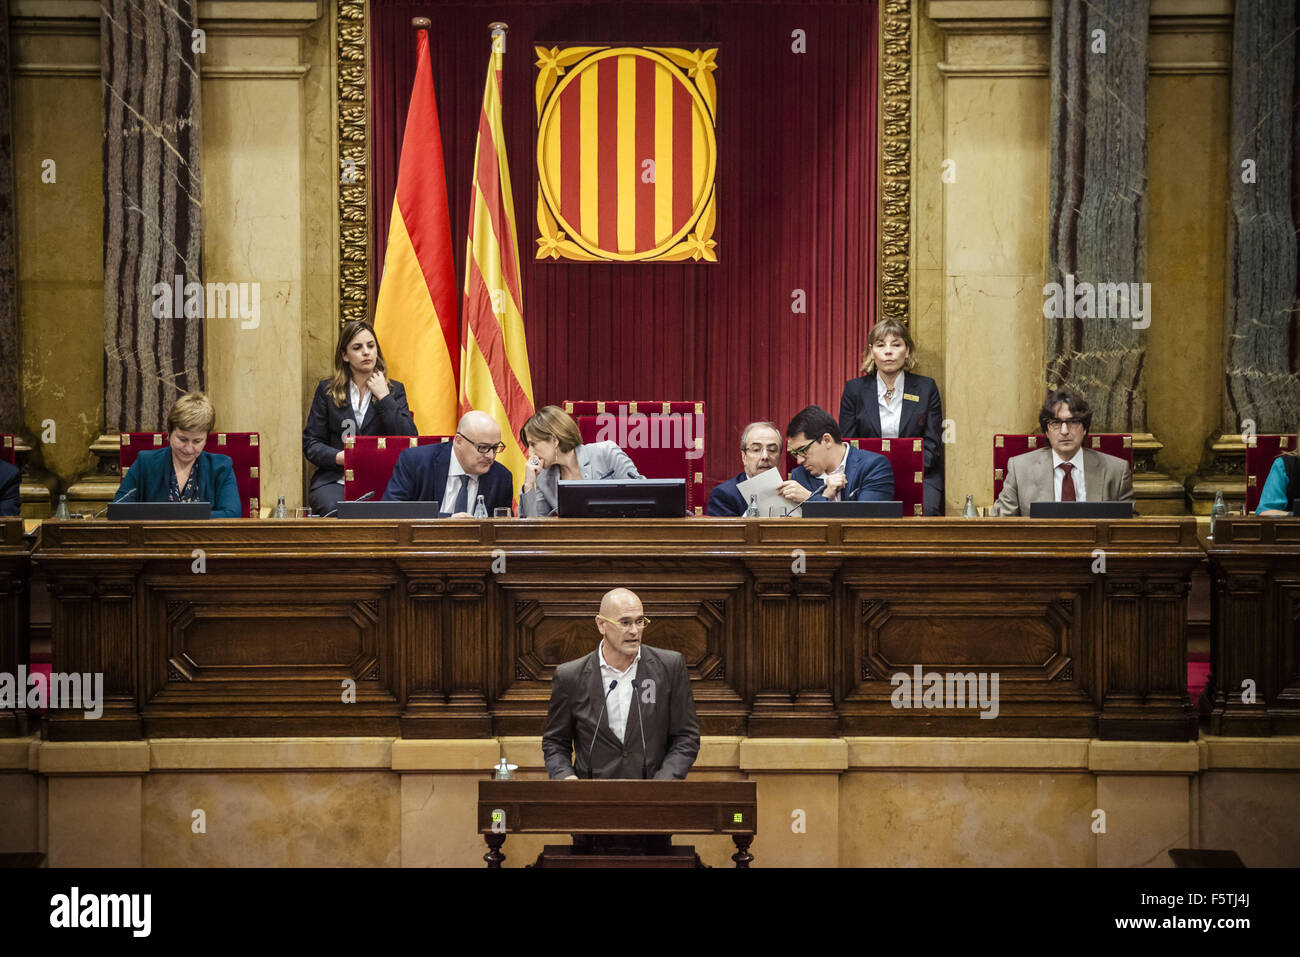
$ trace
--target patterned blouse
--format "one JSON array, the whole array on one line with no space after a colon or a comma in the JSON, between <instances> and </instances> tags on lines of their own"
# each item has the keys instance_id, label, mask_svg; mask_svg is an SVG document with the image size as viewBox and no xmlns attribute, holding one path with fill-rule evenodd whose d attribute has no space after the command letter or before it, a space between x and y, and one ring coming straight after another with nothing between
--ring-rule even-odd
<instances>
[{"instance_id":1,"label":"patterned blouse","mask_svg":"<svg viewBox=\"0 0 1300 957\"><path fill-rule=\"evenodd\" d=\"M172 467L168 470L169 482L168 502L194 502L199 501L199 476L201 456L195 459L183 491L178 486L175 469L174 456L172 460Z\"/></svg>"}]
</instances>

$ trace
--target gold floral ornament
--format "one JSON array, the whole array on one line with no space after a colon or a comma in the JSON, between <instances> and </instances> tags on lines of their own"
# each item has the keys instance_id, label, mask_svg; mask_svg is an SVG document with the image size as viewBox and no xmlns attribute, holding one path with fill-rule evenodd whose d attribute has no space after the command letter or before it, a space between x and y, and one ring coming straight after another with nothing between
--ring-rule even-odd
<instances>
[{"instance_id":1,"label":"gold floral ornament","mask_svg":"<svg viewBox=\"0 0 1300 957\"><path fill-rule=\"evenodd\" d=\"M718 50L714 47L703 51L697 49L690 52L676 48L649 48L665 56L674 63L686 70L687 75L694 81L712 117L716 120L717 91L713 73L717 68L716 58Z\"/></svg>"},{"instance_id":2,"label":"gold floral ornament","mask_svg":"<svg viewBox=\"0 0 1300 957\"><path fill-rule=\"evenodd\" d=\"M717 262L716 241L711 238L715 225L715 208L714 197L710 195L707 205L697 224L697 230L689 233L684 240L660 256L654 258L661 261L683 261L689 258L697 262L702 259L709 262Z\"/></svg>"},{"instance_id":3,"label":"gold floral ornament","mask_svg":"<svg viewBox=\"0 0 1300 957\"><path fill-rule=\"evenodd\" d=\"M556 221L547 208L543 199L539 194L538 205L538 223L542 234L537 240L538 250L536 258L541 259L547 258L558 259L562 256L567 259L590 261L600 258L587 252L575 243L567 239L563 230L559 229Z\"/></svg>"},{"instance_id":4,"label":"gold floral ornament","mask_svg":"<svg viewBox=\"0 0 1300 957\"><path fill-rule=\"evenodd\" d=\"M596 46L570 47L563 48L535 46L535 52L537 56L536 65L540 70L536 86L537 114L540 120L542 113L542 105L568 68L589 54L607 48Z\"/></svg>"}]
</instances>

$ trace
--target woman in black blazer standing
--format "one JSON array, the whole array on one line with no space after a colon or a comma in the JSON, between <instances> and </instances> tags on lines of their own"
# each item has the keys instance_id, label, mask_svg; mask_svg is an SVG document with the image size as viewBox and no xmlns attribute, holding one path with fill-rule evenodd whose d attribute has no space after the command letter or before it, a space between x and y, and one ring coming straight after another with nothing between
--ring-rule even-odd
<instances>
[{"instance_id":1,"label":"woman in black blazer standing","mask_svg":"<svg viewBox=\"0 0 1300 957\"><path fill-rule=\"evenodd\" d=\"M906 326L897 320L887 319L879 322L872 328L863 358L862 375L846 382L842 396L838 425L844 437L883 438L907 437L924 439L924 515L944 515L944 468L942 436L942 408L938 387L933 379L912 373L915 363L913 344Z\"/></svg>"},{"instance_id":2,"label":"woman in black blazer standing","mask_svg":"<svg viewBox=\"0 0 1300 957\"><path fill-rule=\"evenodd\" d=\"M308 501L318 516L333 511L343 496L344 435L418 435L402 383L387 378L387 367L371 324L363 320L352 320L343 325L336 350L334 375L318 384L303 434L304 456L318 468L311 482Z\"/></svg>"}]
</instances>

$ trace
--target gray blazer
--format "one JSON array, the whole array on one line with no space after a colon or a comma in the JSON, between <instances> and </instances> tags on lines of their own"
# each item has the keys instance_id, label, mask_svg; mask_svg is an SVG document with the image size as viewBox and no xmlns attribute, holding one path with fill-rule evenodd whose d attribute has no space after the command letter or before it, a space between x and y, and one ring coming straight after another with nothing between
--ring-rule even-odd
<instances>
[{"instance_id":1,"label":"gray blazer","mask_svg":"<svg viewBox=\"0 0 1300 957\"><path fill-rule=\"evenodd\" d=\"M994 514L1008 516L1027 515L1032 502L1055 501L1052 450L1049 446L1013 457L1008 462L1003 488L994 506ZM1134 501L1131 470L1124 460L1084 447L1082 451L1085 489L1088 501Z\"/></svg>"},{"instance_id":2,"label":"gray blazer","mask_svg":"<svg viewBox=\"0 0 1300 957\"><path fill-rule=\"evenodd\" d=\"M621 742L610 730L603 698L606 693L597 651L556 667L542 744L548 776L559 780L573 773L582 778L684 779L696 759L700 745L699 727L689 674L682 653L642 645L633 683L635 699L630 703L624 738Z\"/></svg>"},{"instance_id":3,"label":"gray blazer","mask_svg":"<svg viewBox=\"0 0 1300 957\"><path fill-rule=\"evenodd\" d=\"M614 441L602 441L578 446L575 451L583 479L596 480L630 479L639 480L644 478L627 455ZM520 517L542 517L554 515L557 505L557 492L560 467L555 465L539 473L535 488L520 495Z\"/></svg>"}]
</instances>

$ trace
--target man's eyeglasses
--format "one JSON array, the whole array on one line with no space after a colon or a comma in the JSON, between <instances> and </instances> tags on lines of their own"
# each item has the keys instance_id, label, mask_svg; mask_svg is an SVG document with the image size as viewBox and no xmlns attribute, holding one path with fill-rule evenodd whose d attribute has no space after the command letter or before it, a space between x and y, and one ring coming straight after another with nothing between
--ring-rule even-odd
<instances>
[{"instance_id":1,"label":"man's eyeglasses","mask_svg":"<svg viewBox=\"0 0 1300 957\"><path fill-rule=\"evenodd\" d=\"M794 448L790 449L790 453L793 457L798 458L805 457L812 445L816 443L817 440L809 440L807 443L796 449Z\"/></svg>"},{"instance_id":2,"label":"man's eyeglasses","mask_svg":"<svg viewBox=\"0 0 1300 957\"><path fill-rule=\"evenodd\" d=\"M505 450L506 446L504 442L499 442L495 444L475 443L461 433L457 432L456 435L472 445L480 455L499 454Z\"/></svg>"},{"instance_id":3,"label":"man's eyeglasses","mask_svg":"<svg viewBox=\"0 0 1300 957\"><path fill-rule=\"evenodd\" d=\"M618 626L625 631L631 631L635 626L643 630L647 628L651 620L644 616L634 620L628 619L614 620L602 615L597 614L597 617L605 621Z\"/></svg>"},{"instance_id":4,"label":"man's eyeglasses","mask_svg":"<svg viewBox=\"0 0 1300 957\"><path fill-rule=\"evenodd\" d=\"M765 451L772 455L778 455L781 449L780 445L772 444L764 445L755 443L743 447L743 451L749 454L756 455L760 455Z\"/></svg>"},{"instance_id":5,"label":"man's eyeglasses","mask_svg":"<svg viewBox=\"0 0 1300 957\"><path fill-rule=\"evenodd\" d=\"M1082 427L1084 423L1079 419L1067 419L1067 420L1053 418L1047 421L1048 428L1059 431L1064 431L1074 426Z\"/></svg>"}]
</instances>

